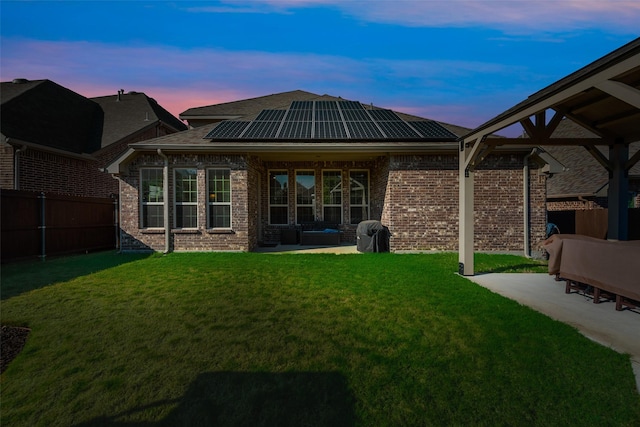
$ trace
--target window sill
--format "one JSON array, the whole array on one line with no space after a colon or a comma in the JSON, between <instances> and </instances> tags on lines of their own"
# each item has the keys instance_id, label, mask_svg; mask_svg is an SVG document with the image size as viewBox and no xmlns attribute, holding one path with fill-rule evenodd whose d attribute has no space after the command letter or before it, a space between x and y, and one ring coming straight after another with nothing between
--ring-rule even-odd
<instances>
[{"instance_id":1,"label":"window sill","mask_svg":"<svg viewBox=\"0 0 640 427\"><path fill-rule=\"evenodd\" d=\"M165 232L164 228L146 228L144 229L140 229L140 232L143 234L164 234Z\"/></svg>"},{"instance_id":2,"label":"window sill","mask_svg":"<svg viewBox=\"0 0 640 427\"><path fill-rule=\"evenodd\" d=\"M201 234L201 231L197 229L172 229L171 232L173 234Z\"/></svg>"},{"instance_id":3,"label":"window sill","mask_svg":"<svg viewBox=\"0 0 640 427\"><path fill-rule=\"evenodd\" d=\"M235 231L231 229L208 229L205 231L209 234L235 234Z\"/></svg>"}]
</instances>

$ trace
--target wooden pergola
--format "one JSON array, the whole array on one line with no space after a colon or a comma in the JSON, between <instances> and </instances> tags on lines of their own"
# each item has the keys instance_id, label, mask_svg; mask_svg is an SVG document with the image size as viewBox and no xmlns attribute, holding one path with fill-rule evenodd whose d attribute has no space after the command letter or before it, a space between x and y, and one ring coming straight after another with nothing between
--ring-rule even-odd
<instances>
[{"instance_id":1,"label":"wooden pergola","mask_svg":"<svg viewBox=\"0 0 640 427\"><path fill-rule=\"evenodd\" d=\"M609 205L608 226L608 238L614 240L627 240L628 230L628 170L640 160L640 150L629 158L629 144L640 140L640 37L631 42L547 87L487 122L460 139L459 176L459 274L474 275L474 170L496 147L506 145L546 146L553 145L572 145L583 146L609 173L608 201ZM564 118L568 118L592 132L598 138L555 138L551 135ZM494 133L519 122L527 133L528 138L491 138ZM608 146L608 157L603 154L596 146Z\"/></svg>"}]
</instances>

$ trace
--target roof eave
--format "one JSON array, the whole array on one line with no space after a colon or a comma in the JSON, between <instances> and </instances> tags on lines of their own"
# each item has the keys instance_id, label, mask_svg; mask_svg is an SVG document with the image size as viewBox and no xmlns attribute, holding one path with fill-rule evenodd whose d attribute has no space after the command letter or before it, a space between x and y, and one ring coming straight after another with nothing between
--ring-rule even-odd
<instances>
[{"instance_id":1,"label":"roof eave","mask_svg":"<svg viewBox=\"0 0 640 427\"><path fill-rule=\"evenodd\" d=\"M459 139L468 143L496 132L531 116L540 111L552 108L555 104L576 94L594 87L596 83L613 78L640 65L640 57L637 52L640 47L640 43L637 39L593 63L586 66L555 83L533 94L525 100L476 128Z\"/></svg>"}]
</instances>

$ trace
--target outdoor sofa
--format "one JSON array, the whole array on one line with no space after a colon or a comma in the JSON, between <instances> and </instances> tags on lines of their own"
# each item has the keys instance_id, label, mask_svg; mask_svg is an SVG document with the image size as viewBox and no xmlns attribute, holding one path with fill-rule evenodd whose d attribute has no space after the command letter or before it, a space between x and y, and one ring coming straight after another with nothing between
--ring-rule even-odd
<instances>
[{"instance_id":1,"label":"outdoor sofa","mask_svg":"<svg viewBox=\"0 0 640 427\"><path fill-rule=\"evenodd\" d=\"M300 233L300 244L312 246L317 245L321 245L336 246L340 245L341 237L341 232L338 228L337 224L320 221L313 221L315 222L302 223Z\"/></svg>"},{"instance_id":2,"label":"outdoor sofa","mask_svg":"<svg viewBox=\"0 0 640 427\"><path fill-rule=\"evenodd\" d=\"M566 282L565 293L570 293L572 289L584 289L589 286L593 288L594 303L600 303L601 293L607 293L615 296L616 302L616 310L622 310L624 306L635 308L640 300L640 241L609 241L585 236L561 234L556 234L543 242L543 247L549 254L549 260L548 269L549 273Z\"/></svg>"}]
</instances>

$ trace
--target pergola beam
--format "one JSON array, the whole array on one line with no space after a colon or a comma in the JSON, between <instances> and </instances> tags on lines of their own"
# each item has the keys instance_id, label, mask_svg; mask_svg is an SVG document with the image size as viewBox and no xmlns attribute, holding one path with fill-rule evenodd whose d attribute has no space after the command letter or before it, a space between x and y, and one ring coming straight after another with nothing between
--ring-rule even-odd
<instances>
[{"instance_id":1,"label":"pergola beam","mask_svg":"<svg viewBox=\"0 0 640 427\"><path fill-rule=\"evenodd\" d=\"M640 110L640 90L615 80L621 76L629 76L640 71L640 38L630 43L538 92L462 137L460 141L459 176L460 221L459 226L459 273L465 275L473 275L473 252L474 242L473 219L474 215L473 202L473 170L486 155L489 149L505 145L523 146L566 145L585 146L599 162L609 170L609 195L610 203L609 226L609 238L627 240L626 206L623 201L628 184L628 169L640 160L640 152L628 159L628 141L635 141L634 128L601 129L594 120L628 120L620 115L613 117L595 108L594 104L608 101L609 96ZM564 116L570 119L601 138L550 138ZM531 138L486 138L507 127L520 122ZM609 160L596 149L595 145L609 145ZM545 112L551 108L557 112L547 125ZM574 105L581 99L585 99L584 104ZM577 109L582 109L584 115L578 114ZM537 123L531 122L534 115ZM612 199L615 206L611 206Z\"/></svg>"},{"instance_id":2,"label":"pergola beam","mask_svg":"<svg viewBox=\"0 0 640 427\"><path fill-rule=\"evenodd\" d=\"M624 102L639 109L640 109L640 90L620 82L611 80L606 80L595 85L595 87Z\"/></svg>"},{"instance_id":3,"label":"pergola beam","mask_svg":"<svg viewBox=\"0 0 640 427\"><path fill-rule=\"evenodd\" d=\"M613 169L613 165L611 161L606 157L602 153L602 152L592 145L585 145L583 146L592 156L597 161L610 173Z\"/></svg>"}]
</instances>

